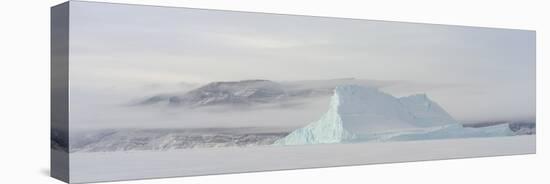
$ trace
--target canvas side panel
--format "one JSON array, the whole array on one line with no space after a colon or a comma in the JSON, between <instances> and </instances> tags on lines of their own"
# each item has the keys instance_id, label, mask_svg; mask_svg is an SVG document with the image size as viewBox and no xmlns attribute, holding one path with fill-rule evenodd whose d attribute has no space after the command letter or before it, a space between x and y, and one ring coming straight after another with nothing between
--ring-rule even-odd
<instances>
[{"instance_id":1,"label":"canvas side panel","mask_svg":"<svg viewBox=\"0 0 550 184\"><path fill-rule=\"evenodd\" d=\"M68 183L69 181L69 137L68 104L69 100L68 83L69 41L69 1L51 8L51 162L51 176L55 178Z\"/></svg>"}]
</instances>

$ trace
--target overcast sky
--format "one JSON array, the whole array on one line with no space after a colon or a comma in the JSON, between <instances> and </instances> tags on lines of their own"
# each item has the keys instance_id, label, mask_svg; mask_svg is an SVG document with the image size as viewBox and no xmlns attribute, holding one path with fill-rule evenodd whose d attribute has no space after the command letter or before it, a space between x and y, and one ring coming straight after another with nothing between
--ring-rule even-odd
<instances>
[{"instance_id":1,"label":"overcast sky","mask_svg":"<svg viewBox=\"0 0 550 184\"><path fill-rule=\"evenodd\" d=\"M134 6L79 2L71 5L71 53L70 73L72 100L84 99L86 95L113 93L137 86L204 83L215 81L227 81L249 79L266 79L280 81L345 78L350 77L380 80L404 80L419 83L440 84L448 88L425 92L458 119L471 120L534 117L535 109L535 33L531 31L450 26L314 17L220 11L142 6Z\"/></svg>"}]
</instances>

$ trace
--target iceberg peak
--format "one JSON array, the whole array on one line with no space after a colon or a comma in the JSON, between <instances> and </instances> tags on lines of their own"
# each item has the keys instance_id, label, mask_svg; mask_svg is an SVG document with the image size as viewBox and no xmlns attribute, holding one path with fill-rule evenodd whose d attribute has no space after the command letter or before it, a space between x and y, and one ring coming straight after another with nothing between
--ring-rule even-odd
<instances>
[{"instance_id":1,"label":"iceberg peak","mask_svg":"<svg viewBox=\"0 0 550 184\"><path fill-rule=\"evenodd\" d=\"M415 94L404 97L400 97L403 98L407 98L420 99L429 100L429 99L426 93L418 93L420 94Z\"/></svg>"}]
</instances>

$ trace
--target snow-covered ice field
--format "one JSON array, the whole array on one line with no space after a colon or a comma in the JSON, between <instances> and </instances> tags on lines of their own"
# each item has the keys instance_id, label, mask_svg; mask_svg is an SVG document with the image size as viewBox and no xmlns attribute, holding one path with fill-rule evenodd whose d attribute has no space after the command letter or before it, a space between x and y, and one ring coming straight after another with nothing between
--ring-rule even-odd
<instances>
[{"instance_id":1,"label":"snow-covered ice field","mask_svg":"<svg viewBox=\"0 0 550 184\"><path fill-rule=\"evenodd\" d=\"M526 154L535 153L536 147L535 135L485 138L473 138L438 140L373 143L349 144L326 144L295 146L272 146L215 148L193 149L185 149L166 151L139 151L117 152L79 152L70 154L70 182L87 182L168 177L260 171L340 166L415 161L444 159L491 156Z\"/></svg>"}]
</instances>

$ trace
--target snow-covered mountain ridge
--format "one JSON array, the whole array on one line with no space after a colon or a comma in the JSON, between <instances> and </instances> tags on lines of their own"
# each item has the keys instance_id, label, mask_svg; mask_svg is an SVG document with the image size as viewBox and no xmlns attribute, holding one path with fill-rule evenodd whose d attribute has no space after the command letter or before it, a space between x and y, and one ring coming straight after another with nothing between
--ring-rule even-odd
<instances>
[{"instance_id":1,"label":"snow-covered mountain ridge","mask_svg":"<svg viewBox=\"0 0 550 184\"><path fill-rule=\"evenodd\" d=\"M288 130L284 128L261 128L241 127L239 128L202 128L180 129L132 129L110 130L99 130L77 133L72 136L70 146L70 152L102 152L125 151L154 150L165 150L222 147L241 147L269 145L288 134Z\"/></svg>"}]
</instances>

